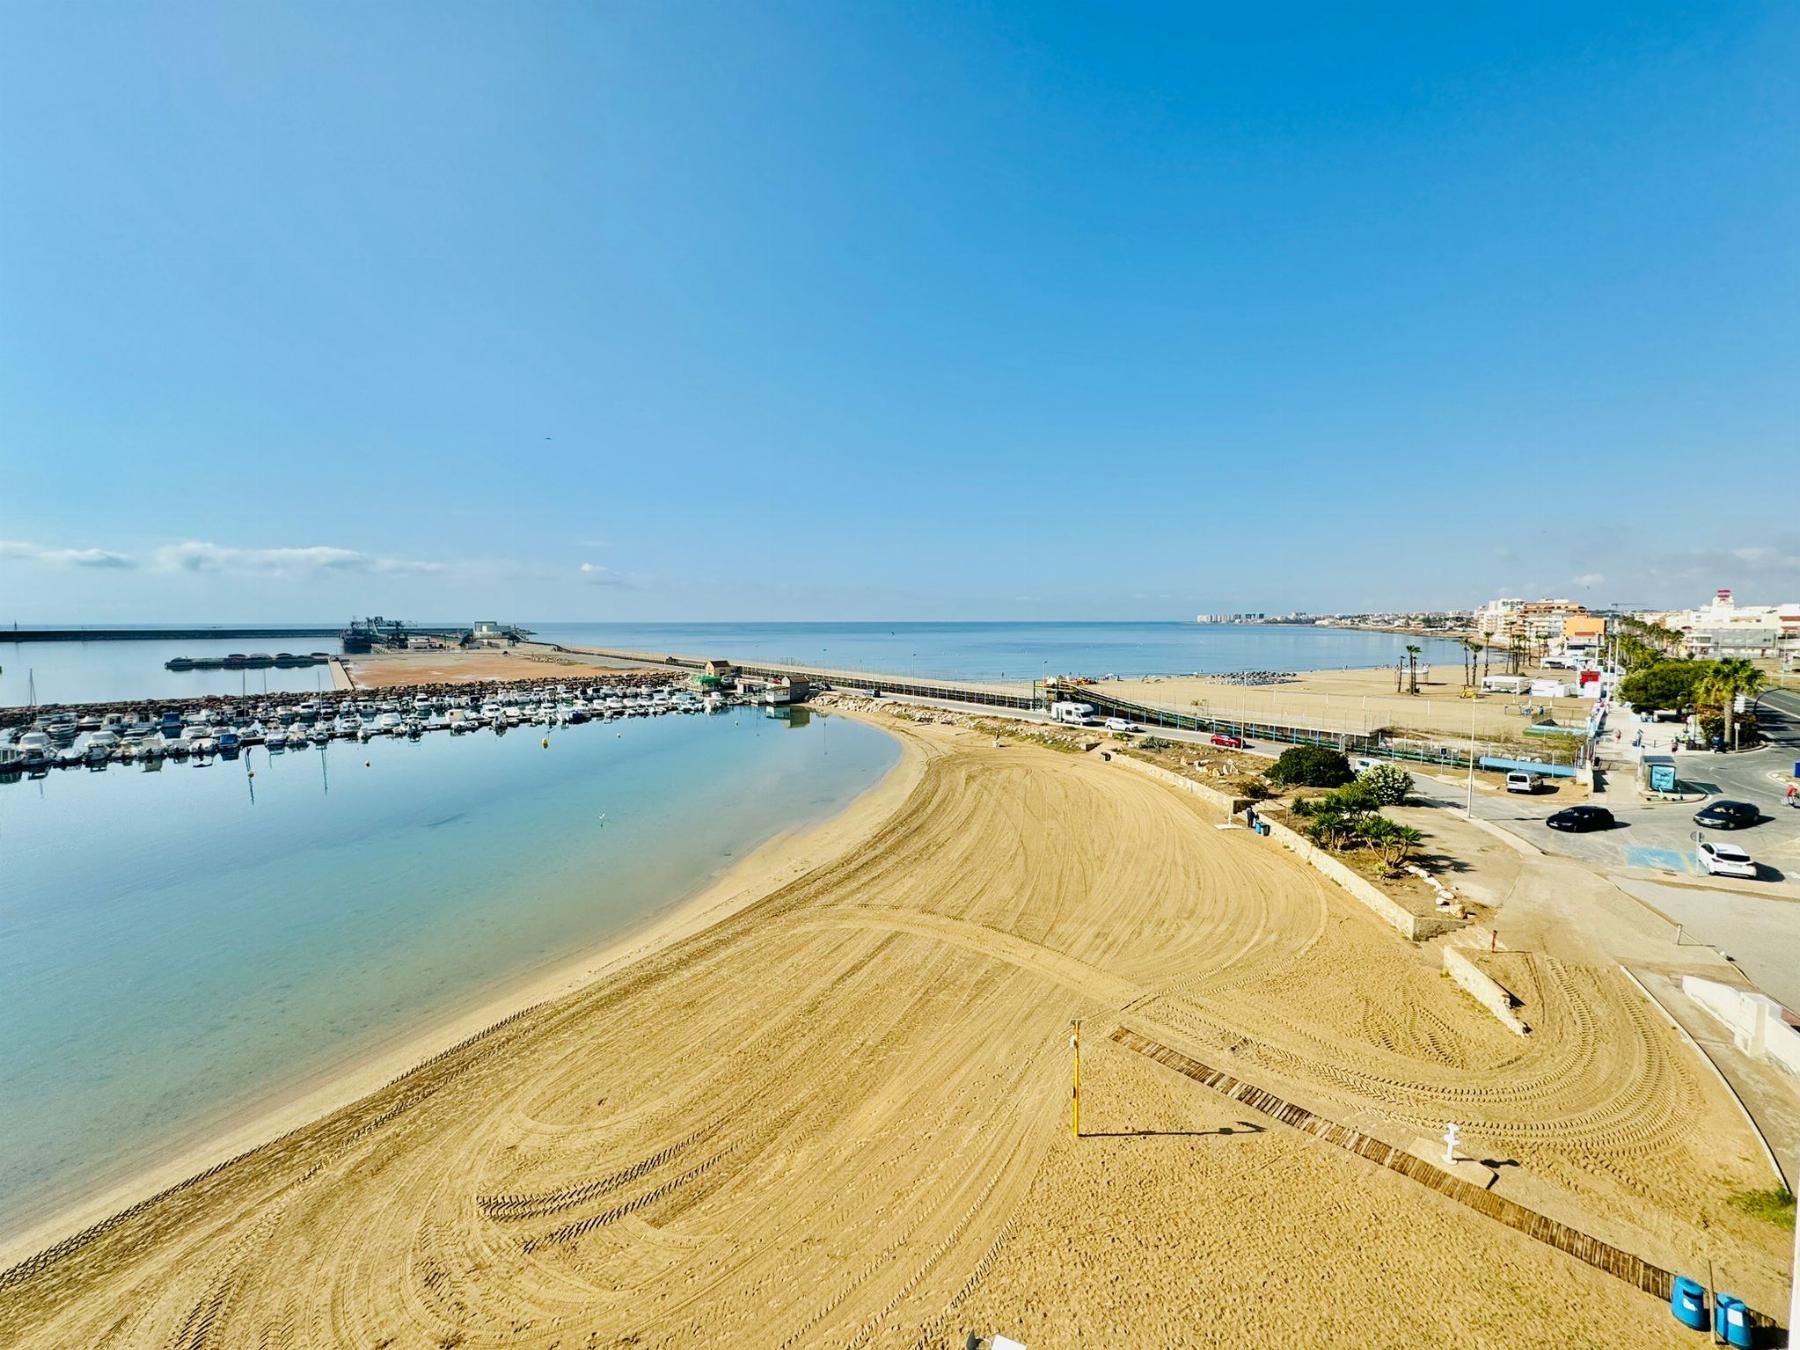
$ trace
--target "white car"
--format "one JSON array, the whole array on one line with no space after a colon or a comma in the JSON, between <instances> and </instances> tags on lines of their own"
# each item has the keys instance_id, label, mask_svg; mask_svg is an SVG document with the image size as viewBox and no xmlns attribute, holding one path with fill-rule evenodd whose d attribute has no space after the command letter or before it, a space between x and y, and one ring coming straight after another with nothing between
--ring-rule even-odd
<instances>
[{"instance_id":1,"label":"white car","mask_svg":"<svg viewBox=\"0 0 1800 1350\"><path fill-rule=\"evenodd\" d=\"M1755 879L1758 875L1758 867L1749 853L1736 845L1707 841L1700 844L1698 850L1698 858L1704 872L1709 875L1719 875Z\"/></svg>"},{"instance_id":2,"label":"white car","mask_svg":"<svg viewBox=\"0 0 1800 1350\"><path fill-rule=\"evenodd\" d=\"M1105 722L1105 727L1108 731L1126 733L1137 731L1136 726L1128 720L1120 717L1108 717Z\"/></svg>"}]
</instances>

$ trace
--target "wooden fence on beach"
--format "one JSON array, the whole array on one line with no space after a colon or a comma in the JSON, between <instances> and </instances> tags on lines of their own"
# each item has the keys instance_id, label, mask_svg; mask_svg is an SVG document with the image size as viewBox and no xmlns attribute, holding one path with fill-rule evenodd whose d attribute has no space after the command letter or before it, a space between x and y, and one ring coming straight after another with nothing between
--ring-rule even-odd
<instances>
[{"instance_id":1,"label":"wooden fence on beach","mask_svg":"<svg viewBox=\"0 0 1800 1350\"><path fill-rule=\"evenodd\" d=\"M1390 1169L1469 1208L1629 1284L1667 1303L1672 1295L1673 1273L1626 1251L1455 1176L1406 1151L1321 1116L1122 1026L1111 1033L1114 1041L1271 1118ZM1764 1315L1751 1314L1757 1325L1772 1325Z\"/></svg>"}]
</instances>

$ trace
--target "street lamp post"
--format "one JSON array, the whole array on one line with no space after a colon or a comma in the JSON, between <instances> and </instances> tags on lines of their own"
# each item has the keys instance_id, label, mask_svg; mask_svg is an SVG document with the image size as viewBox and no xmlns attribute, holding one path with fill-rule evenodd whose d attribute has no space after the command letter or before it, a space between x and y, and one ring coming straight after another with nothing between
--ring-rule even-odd
<instances>
[{"instance_id":1,"label":"street lamp post","mask_svg":"<svg viewBox=\"0 0 1800 1350\"><path fill-rule=\"evenodd\" d=\"M1471 699L1471 729L1469 747L1469 759L1467 781L1467 792L1465 810L1466 818L1472 820L1473 793L1475 777L1476 755L1476 716L1475 701Z\"/></svg>"}]
</instances>

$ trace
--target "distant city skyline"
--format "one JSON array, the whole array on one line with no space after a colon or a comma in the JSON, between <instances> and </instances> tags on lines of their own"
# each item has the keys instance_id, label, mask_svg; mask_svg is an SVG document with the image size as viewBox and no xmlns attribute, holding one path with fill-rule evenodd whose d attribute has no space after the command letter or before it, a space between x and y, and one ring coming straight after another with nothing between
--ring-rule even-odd
<instances>
[{"instance_id":1,"label":"distant city skyline","mask_svg":"<svg viewBox=\"0 0 1800 1350\"><path fill-rule=\"evenodd\" d=\"M1800 596L1800 532L1790 490L1768 480L1800 447L1800 11L1790 6L1597 5L1203 12L1180 8L431 6L404 0L376 7L8 6L0 20L0 116L31 133L0 139L0 623L303 621L361 614L585 621L1191 618L1196 613L1470 608L1500 594L1688 607L1725 585L1754 603Z\"/></svg>"}]
</instances>

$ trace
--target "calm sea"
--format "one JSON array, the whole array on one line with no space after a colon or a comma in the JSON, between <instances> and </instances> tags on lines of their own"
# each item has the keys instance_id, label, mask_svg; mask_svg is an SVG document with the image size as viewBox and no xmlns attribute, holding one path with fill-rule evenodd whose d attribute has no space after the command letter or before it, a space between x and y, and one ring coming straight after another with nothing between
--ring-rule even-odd
<instances>
[{"instance_id":1,"label":"calm sea","mask_svg":"<svg viewBox=\"0 0 1800 1350\"><path fill-rule=\"evenodd\" d=\"M43 779L0 780L0 1018L7 1044L0 1068L0 1228L13 1230L213 1134L221 1124L396 1037L479 1005L502 987L601 943L663 909L775 834L838 810L897 761L893 739L855 722L816 715L794 724L747 711L709 716L672 716L552 730L546 751L541 728L354 744L273 755L256 748L236 762L60 770Z\"/></svg>"},{"instance_id":2,"label":"calm sea","mask_svg":"<svg viewBox=\"0 0 1800 1350\"><path fill-rule=\"evenodd\" d=\"M120 700L140 697L177 699L202 695L330 690L333 682L325 666L240 670L166 671L165 662L174 657L220 657L239 652L341 652L340 640L309 638L246 640L140 639L85 642L7 642L0 633L0 707L37 704Z\"/></svg>"},{"instance_id":3,"label":"calm sea","mask_svg":"<svg viewBox=\"0 0 1800 1350\"><path fill-rule=\"evenodd\" d=\"M1423 646L1423 662L1458 662L1460 647L1451 641L1295 625L1204 625L1186 622L1081 622L943 623L551 624L527 625L549 641L671 653L791 662L835 669L966 679L1040 679L1047 675L1134 676L1267 670L1295 671L1393 665L1411 641Z\"/></svg>"}]
</instances>

